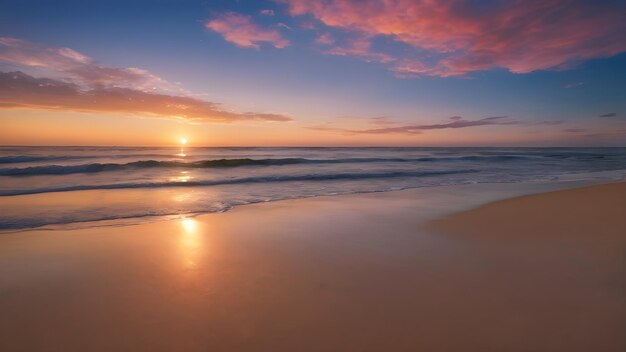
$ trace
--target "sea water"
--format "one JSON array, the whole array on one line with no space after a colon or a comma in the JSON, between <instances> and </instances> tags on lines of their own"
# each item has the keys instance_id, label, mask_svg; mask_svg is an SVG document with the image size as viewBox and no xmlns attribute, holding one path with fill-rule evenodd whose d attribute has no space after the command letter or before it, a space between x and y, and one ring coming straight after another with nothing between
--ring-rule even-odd
<instances>
[{"instance_id":1,"label":"sea water","mask_svg":"<svg viewBox=\"0 0 626 352\"><path fill-rule=\"evenodd\" d=\"M617 180L626 176L626 148L209 148L189 147L184 149L165 147L0 147L0 230L25 229L49 225L71 224L89 221L124 219L145 219L149 217L226 211L238 205L304 197L389 191L412 188L481 183L556 182L564 179Z\"/></svg>"}]
</instances>

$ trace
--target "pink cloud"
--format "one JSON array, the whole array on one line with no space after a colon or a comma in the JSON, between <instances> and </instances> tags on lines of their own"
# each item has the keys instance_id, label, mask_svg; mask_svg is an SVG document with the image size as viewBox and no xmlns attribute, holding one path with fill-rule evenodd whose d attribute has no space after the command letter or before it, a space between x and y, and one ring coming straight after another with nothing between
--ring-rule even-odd
<instances>
[{"instance_id":1,"label":"pink cloud","mask_svg":"<svg viewBox=\"0 0 626 352\"><path fill-rule=\"evenodd\" d=\"M324 52L329 55L346 56L356 56L367 62L375 62L388 63L396 60L393 56L383 53L373 51L371 47L371 39L362 37L348 40L346 45L340 46L336 46Z\"/></svg>"},{"instance_id":2,"label":"pink cloud","mask_svg":"<svg viewBox=\"0 0 626 352\"><path fill-rule=\"evenodd\" d=\"M423 125L412 125L374 129L359 131L361 133L379 134L394 133L399 133L418 134L425 130L452 129L473 127L495 125L517 125L521 123L519 121L510 119L505 116L498 116L496 117L490 117L477 120L466 120L462 118L452 118L452 122L448 122L439 124Z\"/></svg>"},{"instance_id":3,"label":"pink cloud","mask_svg":"<svg viewBox=\"0 0 626 352\"><path fill-rule=\"evenodd\" d=\"M333 37L330 33L323 33L319 35L318 35L315 41L316 41L316 43L323 45L331 45L335 43L335 39Z\"/></svg>"},{"instance_id":4,"label":"pink cloud","mask_svg":"<svg viewBox=\"0 0 626 352\"><path fill-rule=\"evenodd\" d=\"M48 47L35 43L20 39L8 37L0 37L0 61L26 67L42 69L53 72L62 73L81 84L90 86L99 85L131 86L135 89L150 90L158 89L163 90L170 90L175 89L174 85L169 84L157 76L145 70L132 67L121 68L115 67L107 67L99 64L92 58L69 48L61 47Z\"/></svg>"},{"instance_id":5,"label":"pink cloud","mask_svg":"<svg viewBox=\"0 0 626 352\"><path fill-rule=\"evenodd\" d=\"M316 28L316 24L311 21L301 21L299 25L302 29L309 30L315 30Z\"/></svg>"},{"instance_id":6,"label":"pink cloud","mask_svg":"<svg viewBox=\"0 0 626 352\"><path fill-rule=\"evenodd\" d=\"M24 108L57 111L71 111L105 113L119 113L180 119L192 122L230 122L255 120L264 121L291 121L290 117L278 114L247 112L235 112L224 109L219 104L190 97L152 93L129 88L99 86L90 88L84 88L74 83L48 78L38 78L19 72L0 72L0 109Z\"/></svg>"},{"instance_id":7,"label":"pink cloud","mask_svg":"<svg viewBox=\"0 0 626 352\"><path fill-rule=\"evenodd\" d=\"M275 12L273 10L269 9L264 9L259 12L259 13L263 15L270 16L274 16L275 14Z\"/></svg>"},{"instance_id":8,"label":"pink cloud","mask_svg":"<svg viewBox=\"0 0 626 352\"><path fill-rule=\"evenodd\" d=\"M216 32L222 35L224 39L238 46L246 48L253 48L257 49L260 47L259 43L267 43L277 48L283 48L289 45L289 41L282 36L280 32L274 29L264 28L254 23L250 16L230 12L221 15L214 19L210 20L205 23L205 28Z\"/></svg>"},{"instance_id":9,"label":"pink cloud","mask_svg":"<svg viewBox=\"0 0 626 352\"><path fill-rule=\"evenodd\" d=\"M589 59L607 57L626 51L626 9L623 3L613 2L570 0L533 0L481 2L472 0L398 0L394 1L376 0L335 0L319 1L297 0L277 0L287 4L290 15L311 15L327 26L352 32L358 32L367 37L383 37L405 44L419 52L411 56L386 54L394 57L391 69L404 76L419 75L451 76L498 67L517 73L525 73L545 69L563 69ZM373 51L370 46L367 56L354 50L354 55L362 58L383 53Z\"/></svg>"},{"instance_id":10,"label":"pink cloud","mask_svg":"<svg viewBox=\"0 0 626 352\"><path fill-rule=\"evenodd\" d=\"M286 24L284 23L277 23L276 26L279 27L284 28L288 30L292 30L292 28Z\"/></svg>"},{"instance_id":11,"label":"pink cloud","mask_svg":"<svg viewBox=\"0 0 626 352\"><path fill-rule=\"evenodd\" d=\"M333 132L351 135L352 134L420 134L430 130L459 129L486 126L496 126L519 125L523 126L542 125L552 125L561 124L563 121L552 121L524 122L505 116L498 116L490 117L474 120L468 120L460 116L453 116L448 118L448 122L433 124L409 125L397 125L397 123L386 117L379 117L371 118L371 123L381 126L390 125L392 127L383 127L368 129L352 129L340 128L329 126L320 126L306 127L309 129L326 132Z\"/></svg>"},{"instance_id":12,"label":"pink cloud","mask_svg":"<svg viewBox=\"0 0 626 352\"><path fill-rule=\"evenodd\" d=\"M61 111L75 111L105 113L120 113L134 115L145 115L186 120L192 122L278 121L290 121L290 117L285 115L259 112L236 112L225 109L220 104L187 96L182 89L143 69L130 67L123 68L109 67L100 64L88 56L69 48L48 47L16 38L0 37L0 64L6 63L17 66L24 71L41 71L54 78L39 78L25 72L0 72L0 109L17 109L22 108Z\"/></svg>"}]
</instances>

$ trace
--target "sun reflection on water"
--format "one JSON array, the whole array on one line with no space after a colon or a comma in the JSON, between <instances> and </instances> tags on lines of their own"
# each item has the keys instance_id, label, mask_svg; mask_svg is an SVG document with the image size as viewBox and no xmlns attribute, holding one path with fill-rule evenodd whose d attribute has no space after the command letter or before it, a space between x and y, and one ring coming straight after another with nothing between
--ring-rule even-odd
<instances>
[{"instance_id":1,"label":"sun reflection on water","mask_svg":"<svg viewBox=\"0 0 626 352\"><path fill-rule=\"evenodd\" d=\"M187 171L182 171L179 173L181 174L170 179L171 182L180 182L185 183L189 181L194 177L190 176L189 176Z\"/></svg>"}]
</instances>

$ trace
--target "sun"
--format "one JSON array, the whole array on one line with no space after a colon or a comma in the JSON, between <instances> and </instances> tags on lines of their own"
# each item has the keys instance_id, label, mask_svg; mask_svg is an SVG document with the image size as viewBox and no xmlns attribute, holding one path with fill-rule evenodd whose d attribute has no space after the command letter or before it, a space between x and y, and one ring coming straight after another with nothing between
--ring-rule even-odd
<instances>
[{"instance_id":1,"label":"sun","mask_svg":"<svg viewBox=\"0 0 626 352\"><path fill-rule=\"evenodd\" d=\"M187 138L183 138L185 137L181 138L180 143L184 145L185 143L186 145L188 141Z\"/></svg>"}]
</instances>

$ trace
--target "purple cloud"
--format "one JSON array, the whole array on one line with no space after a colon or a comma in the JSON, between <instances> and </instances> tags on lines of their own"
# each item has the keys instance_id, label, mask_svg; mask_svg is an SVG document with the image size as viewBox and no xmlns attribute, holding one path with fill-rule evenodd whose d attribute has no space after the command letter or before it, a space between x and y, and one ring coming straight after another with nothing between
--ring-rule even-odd
<instances>
[{"instance_id":1,"label":"purple cloud","mask_svg":"<svg viewBox=\"0 0 626 352\"><path fill-rule=\"evenodd\" d=\"M87 86L107 86L130 87L141 90L179 90L176 86L145 70L133 67L109 67L99 64L92 58L69 48L61 47L48 47L24 40L8 37L0 37L0 61L18 65L22 67L42 69L56 73L62 73L78 83Z\"/></svg>"},{"instance_id":2,"label":"purple cloud","mask_svg":"<svg viewBox=\"0 0 626 352\"><path fill-rule=\"evenodd\" d=\"M69 111L111 113L118 113L153 116L167 118L180 119L191 122L231 122L247 120L274 121L288 121L292 119L288 116L276 114L248 112L241 113L229 111L221 108L219 104L189 97L153 93L129 88L115 87L104 87L84 88L74 83L48 78L37 78L18 71L6 73L0 72L0 109L28 108L55 111Z\"/></svg>"},{"instance_id":3,"label":"purple cloud","mask_svg":"<svg viewBox=\"0 0 626 352\"><path fill-rule=\"evenodd\" d=\"M224 39L240 47L247 48L251 48L260 49L260 43L267 43L277 48L284 48L290 44L288 40L284 38L280 32L274 29L265 28L253 22L250 16L229 12L220 15L213 19L205 22L205 28L216 32L222 35Z\"/></svg>"},{"instance_id":4,"label":"purple cloud","mask_svg":"<svg viewBox=\"0 0 626 352\"><path fill-rule=\"evenodd\" d=\"M527 125L527 123L512 119L507 116L497 116L474 120L467 120L458 116L449 117L450 122L435 124L407 125L391 127L368 129L352 129L338 128L326 126L320 126L306 127L309 129L330 132L338 132L346 134L421 134L428 130L453 129L465 128L496 125ZM379 118L386 123L394 123L386 118ZM545 122L551 124L551 122Z\"/></svg>"}]
</instances>

